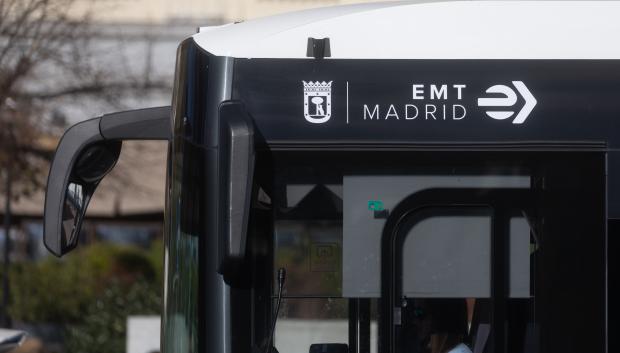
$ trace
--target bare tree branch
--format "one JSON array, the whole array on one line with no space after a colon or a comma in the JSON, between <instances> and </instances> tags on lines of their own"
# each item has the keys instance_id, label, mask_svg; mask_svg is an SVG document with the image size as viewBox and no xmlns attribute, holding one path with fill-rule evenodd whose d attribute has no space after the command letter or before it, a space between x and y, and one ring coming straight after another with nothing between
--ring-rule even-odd
<instances>
[{"instance_id":1,"label":"bare tree branch","mask_svg":"<svg viewBox=\"0 0 620 353\"><path fill-rule=\"evenodd\" d=\"M138 96L153 92L169 92L171 82L151 76L151 58L147 57L145 72L136 73L129 69L127 57L123 65L112 68L102 65L94 51L97 34L93 29L91 15L88 11L80 17L68 16L77 0L0 0L0 174L8 167L13 175L19 175L24 184L24 191L41 186L40 177L45 174L44 162L51 157L51 153L38 147L36 141L49 130L42 117L52 102L69 98L85 98L116 105L126 96ZM114 56L124 56L124 51L120 47L114 50ZM122 47L124 40L120 33L116 40ZM147 40L149 55L152 55L152 43Z\"/></svg>"},{"instance_id":2,"label":"bare tree branch","mask_svg":"<svg viewBox=\"0 0 620 353\"><path fill-rule=\"evenodd\" d=\"M167 91L170 87L169 83L165 82L149 82L145 84L134 82L115 82L101 83L93 82L95 83L82 85L66 87L59 90L52 91L36 92L19 93L15 96L18 98L23 98L43 100L53 99L64 96L73 96L96 95L104 93L108 91L114 91L118 93L129 91L134 93L139 90L158 90Z\"/></svg>"}]
</instances>

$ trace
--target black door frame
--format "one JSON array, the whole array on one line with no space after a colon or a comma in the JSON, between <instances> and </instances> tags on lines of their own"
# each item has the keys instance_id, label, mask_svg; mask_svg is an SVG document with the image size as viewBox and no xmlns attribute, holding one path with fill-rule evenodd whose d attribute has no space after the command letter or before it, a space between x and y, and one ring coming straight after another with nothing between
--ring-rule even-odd
<instances>
[{"instance_id":1,"label":"black door frame","mask_svg":"<svg viewBox=\"0 0 620 353\"><path fill-rule=\"evenodd\" d=\"M402 251L395 251L401 248L407 233L402 231L403 225L407 223L407 229L411 229L416 224L432 215L437 215L437 212L426 212L440 209L446 211L458 208L491 208L492 225L491 240L491 290L492 316L490 344L494 347L493 352L506 352L506 341L505 337L506 301L508 296L509 268L507 259L509 226L510 217L519 211L531 216L532 194L531 189L505 188L438 188L417 192L403 199L390 213L383 230L381 248L381 325L380 352L393 353L395 345L395 309L402 295L402 287L400 282L402 267ZM405 222L411 217L417 217L411 222Z\"/></svg>"}]
</instances>

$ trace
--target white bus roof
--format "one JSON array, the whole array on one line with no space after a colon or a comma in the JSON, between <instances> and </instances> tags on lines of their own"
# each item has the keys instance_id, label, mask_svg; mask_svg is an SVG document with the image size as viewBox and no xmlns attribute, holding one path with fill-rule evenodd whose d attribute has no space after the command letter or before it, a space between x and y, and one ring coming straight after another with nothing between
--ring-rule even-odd
<instances>
[{"instance_id":1,"label":"white bus roof","mask_svg":"<svg viewBox=\"0 0 620 353\"><path fill-rule=\"evenodd\" d=\"M206 27L192 37L198 45L214 55L241 58L305 58L308 38L330 38L332 59L620 59L620 1L435 1L398 1L322 8L279 15L216 27Z\"/></svg>"}]
</instances>

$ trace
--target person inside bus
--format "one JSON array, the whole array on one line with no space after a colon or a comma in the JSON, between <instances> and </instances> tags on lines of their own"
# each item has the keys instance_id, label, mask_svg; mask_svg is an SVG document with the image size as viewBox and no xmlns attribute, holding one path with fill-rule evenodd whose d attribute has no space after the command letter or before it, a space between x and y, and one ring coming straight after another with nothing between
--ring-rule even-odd
<instances>
[{"instance_id":1,"label":"person inside bus","mask_svg":"<svg viewBox=\"0 0 620 353\"><path fill-rule=\"evenodd\" d=\"M413 312L414 324L417 330L417 336L421 338L425 343L429 353L472 353L469 347L464 343L468 330L468 317L467 304L465 299L416 299L414 303Z\"/></svg>"}]
</instances>

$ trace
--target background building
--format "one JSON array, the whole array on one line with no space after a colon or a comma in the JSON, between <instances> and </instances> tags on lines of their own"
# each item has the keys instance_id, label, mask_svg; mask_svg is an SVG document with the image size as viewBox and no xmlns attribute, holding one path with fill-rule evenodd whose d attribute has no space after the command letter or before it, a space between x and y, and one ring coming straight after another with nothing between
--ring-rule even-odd
<instances>
[{"instance_id":1,"label":"background building","mask_svg":"<svg viewBox=\"0 0 620 353\"><path fill-rule=\"evenodd\" d=\"M204 25L211 23L224 23L238 21L280 13L316 7L331 6L352 3L371 2L362 0L229 0L178 0L174 1L164 0L108 0L96 4L96 12L98 20L105 22L146 23L153 24L180 23L200 23ZM75 11L84 11L92 6L93 0L80 0L81 4Z\"/></svg>"},{"instance_id":2,"label":"background building","mask_svg":"<svg viewBox=\"0 0 620 353\"><path fill-rule=\"evenodd\" d=\"M88 13L92 20L89 50L96 67L106 68L105 75L123 83L136 83L135 88L116 93L114 89L104 92L111 100L90 95L73 99L62 97L47 102L42 113L46 117L43 121L51 125L58 125L55 136L45 136L43 146L51 156L61 132L68 126L106 112L147 107L169 105L178 43L196 32L197 27L215 25L279 13L315 7L340 5L355 2L347 0L111 0L102 1L78 0L69 13L76 18ZM166 150L164 144L155 142L125 143L120 161L110 177L105 178L89 205L83 242L90 242L99 239L123 243L137 242L141 246L148 239L161 235L161 231L153 232L161 223L163 217ZM21 198L13 204L14 244L13 259L37 258L47 254L42 245L42 223L44 192L40 189ZM36 76L36 81L28 82L34 86L55 85L64 81L63 73L52 67ZM0 220L4 212L4 195L0 193ZM4 233L0 228L0 251L4 243Z\"/></svg>"}]
</instances>

